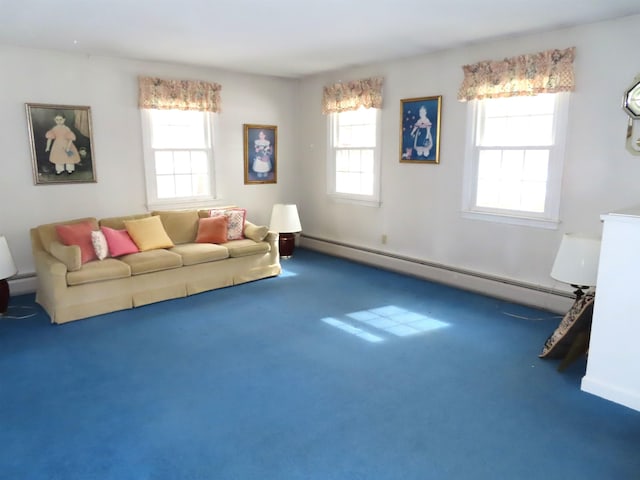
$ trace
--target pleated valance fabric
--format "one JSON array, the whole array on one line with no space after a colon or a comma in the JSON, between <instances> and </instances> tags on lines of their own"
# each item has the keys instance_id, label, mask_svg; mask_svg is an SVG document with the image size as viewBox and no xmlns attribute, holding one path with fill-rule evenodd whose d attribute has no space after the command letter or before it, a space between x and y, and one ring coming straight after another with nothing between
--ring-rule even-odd
<instances>
[{"instance_id":1,"label":"pleated valance fabric","mask_svg":"<svg viewBox=\"0 0 640 480\"><path fill-rule=\"evenodd\" d=\"M323 88L323 93L322 110L323 114L335 113L345 111L356 110L361 107L370 108L382 108L382 94L383 78L379 77L373 77L365 79L352 81L344 83L340 82Z\"/></svg>"},{"instance_id":2,"label":"pleated valance fabric","mask_svg":"<svg viewBox=\"0 0 640 480\"><path fill-rule=\"evenodd\" d=\"M150 77L139 77L139 108L144 109L153 109L166 110L170 109L181 110L191 110L215 112L219 112L221 108L220 92L222 87L216 83L188 80L168 80Z\"/></svg>"},{"instance_id":3,"label":"pleated valance fabric","mask_svg":"<svg viewBox=\"0 0 640 480\"><path fill-rule=\"evenodd\" d=\"M533 54L521 55L505 59L501 61L484 61L462 67L464 72L464 79L458 93L458 100L465 101L504 97L534 95L545 93L555 93L571 91L575 89L573 65L575 54L575 46L562 50L554 49Z\"/></svg>"}]
</instances>

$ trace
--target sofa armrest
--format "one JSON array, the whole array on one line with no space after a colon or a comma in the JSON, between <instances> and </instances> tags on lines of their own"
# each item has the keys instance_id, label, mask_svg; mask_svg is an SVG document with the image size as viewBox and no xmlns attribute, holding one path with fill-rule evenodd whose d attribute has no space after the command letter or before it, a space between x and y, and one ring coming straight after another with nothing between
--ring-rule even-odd
<instances>
[{"instance_id":1,"label":"sofa armrest","mask_svg":"<svg viewBox=\"0 0 640 480\"><path fill-rule=\"evenodd\" d=\"M260 226L256 225L249 221L245 221L245 224L243 233L245 237L258 242L264 241L269 231L267 226Z\"/></svg>"},{"instance_id":2,"label":"sofa armrest","mask_svg":"<svg viewBox=\"0 0 640 480\"><path fill-rule=\"evenodd\" d=\"M35 268L38 280L38 288L39 292L43 292L47 297L55 297L57 293L68 289L66 277L68 270L65 264L46 252L42 250L34 254L34 260Z\"/></svg>"},{"instance_id":3,"label":"sofa armrest","mask_svg":"<svg viewBox=\"0 0 640 480\"><path fill-rule=\"evenodd\" d=\"M65 245L57 241L53 241L50 245L50 249L51 255L64 264L68 271L75 271L80 270L82 266L81 257L81 251L79 245Z\"/></svg>"},{"instance_id":4,"label":"sofa armrest","mask_svg":"<svg viewBox=\"0 0 640 480\"><path fill-rule=\"evenodd\" d=\"M270 231L269 231L263 241L268 242L272 247L276 247L278 246L279 234L278 232Z\"/></svg>"}]
</instances>

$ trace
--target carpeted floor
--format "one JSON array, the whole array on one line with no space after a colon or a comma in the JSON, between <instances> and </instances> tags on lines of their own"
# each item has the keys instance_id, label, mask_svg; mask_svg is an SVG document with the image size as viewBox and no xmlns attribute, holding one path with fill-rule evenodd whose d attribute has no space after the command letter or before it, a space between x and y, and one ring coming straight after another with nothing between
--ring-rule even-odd
<instances>
[{"instance_id":1,"label":"carpeted floor","mask_svg":"<svg viewBox=\"0 0 640 480\"><path fill-rule=\"evenodd\" d=\"M47 479L179 480L184 479L373 480L556 479L640 479L640 413L579 391L586 363L580 360L563 373L555 371L558 362L536 358L544 341L560 321L555 315L299 249L280 277L52 327L31 294L12 298L10 315L37 314L25 319L0 319L0 478L16 480Z\"/></svg>"}]
</instances>

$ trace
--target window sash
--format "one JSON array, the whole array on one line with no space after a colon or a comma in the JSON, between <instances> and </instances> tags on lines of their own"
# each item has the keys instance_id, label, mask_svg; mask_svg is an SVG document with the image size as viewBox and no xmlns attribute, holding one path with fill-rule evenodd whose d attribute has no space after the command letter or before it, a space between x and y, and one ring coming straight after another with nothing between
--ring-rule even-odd
<instances>
[{"instance_id":1,"label":"window sash","mask_svg":"<svg viewBox=\"0 0 640 480\"><path fill-rule=\"evenodd\" d=\"M212 133L213 115L209 112L180 111L180 116L185 118L175 121L166 110L148 110L142 110L143 135L145 142L145 174L147 189L147 197L149 205L165 206L208 205L214 199L213 138ZM183 136L184 128L196 131ZM170 134L175 133L179 141L172 141Z\"/></svg>"},{"instance_id":2,"label":"window sash","mask_svg":"<svg viewBox=\"0 0 640 480\"><path fill-rule=\"evenodd\" d=\"M467 148L463 197L463 217L549 228L556 228L559 220L559 206L568 102L568 93L554 94L553 117L550 137L549 141L542 142L538 139L500 142L487 142L482 139L485 108L487 100L469 102L467 124L470 132L467 136ZM522 163L517 166L506 164L500 166L500 177L493 179L485 175L488 165L482 163L481 157L489 158L492 154L499 157L501 162L509 158L520 158L523 162L529 157L529 164ZM521 117L533 116L549 113L538 111L526 111ZM512 194L512 199L516 199L516 191L519 199L509 202L505 199ZM510 186L516 186L516 190L510 190ZM546 171L546 180L543 178Z\"/></svg>"},{"instance_id":3,"label":"window sash","mask_svg":"<svg viewBox=\"0 0 640 480\"><path fill-rule=\"evenodd\" d=\"M368 109L365 113L362 110L328 114L329 137L328 160L327 164L329 181L327 187L328 194L334 198L369 205L379 205L380 165L379 157L380 117L380 109Z\"/></svg>"}]
</instances>

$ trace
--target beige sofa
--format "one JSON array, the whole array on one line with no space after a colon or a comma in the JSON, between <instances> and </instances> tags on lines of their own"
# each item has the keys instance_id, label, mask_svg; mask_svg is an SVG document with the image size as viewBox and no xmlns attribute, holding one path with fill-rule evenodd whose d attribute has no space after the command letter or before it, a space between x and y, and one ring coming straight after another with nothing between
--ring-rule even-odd
<instances>
[{"instance_id":1,"label":"beige sofa","mask_svg":"<svg viewBox=\"0 0 640 480\"><path fill-rule=\"evenodd\" d=\"M50 316L52 323L59 324L92 316L140 306L164 300L177 298L277 275L281 273L278 246L278 234L246 221L244 228L245 238L218 244L208 243L195 243L200 218L209 214L205 211L189 210L188 211L156 212L97 220L93 218L78 219L37 226L30 231L37 281L36 300ZM81 264L79 246L62 244L58 237L56 225L77 223L88 220L96 231L102 226L124 230L126 221L149 217L153 215L159 216L166 232L175 245L171 248L155 249Z\"/></svg>"}]
</instances>

